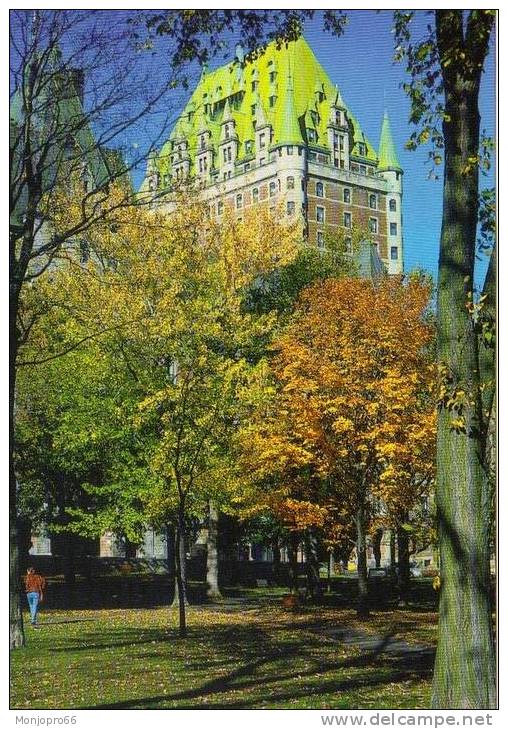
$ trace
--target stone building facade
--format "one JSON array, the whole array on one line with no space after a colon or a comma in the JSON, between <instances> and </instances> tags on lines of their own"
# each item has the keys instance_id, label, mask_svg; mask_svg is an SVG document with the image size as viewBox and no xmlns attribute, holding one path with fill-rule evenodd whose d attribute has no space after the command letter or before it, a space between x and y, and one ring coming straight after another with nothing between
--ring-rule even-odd
<instances>
[{"instance_id":1,"label":"stone building facade","mask_svg":"<svg viewBox=\"0 0 508 729\"><path fill-rule=\"evenodd\" d=\"M175 181L193 180L210 207L211 215L220 218L228 207L240 218L247 207L262 205L275 209L282 205L287 216L302 215L305 240L314 245L324 248L327 235L341 236L348 246L354 228L374 244L388 272L396 275L403 272L402 189L403 171L399 164L387 114L382 121L379 149L375 150L305 40L301 38L277 48L275 42L253 60L247 59L239 46L234 61L211 72L204 70L201 79L160 152L150 158L141 192L150 194L163 206Z\"/></svg>"}]
</instances>

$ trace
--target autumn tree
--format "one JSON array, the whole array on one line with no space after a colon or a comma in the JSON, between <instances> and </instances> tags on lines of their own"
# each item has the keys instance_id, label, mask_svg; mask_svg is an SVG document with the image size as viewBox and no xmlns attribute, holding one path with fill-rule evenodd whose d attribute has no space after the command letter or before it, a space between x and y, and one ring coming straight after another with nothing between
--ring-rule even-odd
<instances>
[{"instance_id":1,"label":"autumn tree","mask_svg":"<svg viewBox=\"0 0 508 729\"><path fill-rule=\"evenodd\" d=\"M258 421L246 429L244 436L252 456L245 455L255 475L272 477L285 510L307 526L325 524L327 512L332 509L355 522L359 585L358 614L368 615L366 537L373 511L373 499L386 497L386 484L398 446L404 443L404 433L412 427L425 429L425 416L429 406L420 396L429 386L430 373L426 349L432 332L422 317L428 302L428 289L415 279L404 285L397 279L369 282L362 279L327 280L304 291L294 319L275 344L276 354L273 365L278 393L270 410L265 406Z\"/></svg>"},{"instance_id":2,"label":"autumn tree","mask_svg":"<svg viewBox=\"0 0 508 729\"><path fill-rule=\"evenodd\" d=\"M17 528L17 484L13 458L16 379L20 352L32 332L30 320L22 319L23 291L53 263L65 247L85 240L88 228L104 214L105 207L130 206L135 200L127 173L145 160L151 145L126 145L126 139L140 121L155 111L169 87L177 82L176 75L157 78L140 59L122 16L115 25L104 22L105 16L100 11L44 10L12 10L10 20L10 139L9 175L10 235L9 260L10 352L9 358L10 464L10 522L11 648L22 646L24 641L19 585L19 562ZM54 197L73 177L80 180L79 198L83 203L80 214L56 230L53 225ZM122 195L109 202L109 186L116 180L121 182Z\"/></svg>"},{"instance_id":3,"label":"autumn tree","mask_svg":"<svg viewBox=\"0 0 508 729\"><path fill-rule=\"evenodd\" d=\"M55 342L48 341L45 354L33 357L32 366L51 359L53 350L72 352L91 341L111 357L116 352L137 397L137 414L130 413L126 421L142 435L148 433L143 458L152 475L151 488L139 493L143 512L158 523L176 521L178 540L177 554L181 632L185 635L185 522L189 516L203 514L210 499L219 507L233 502L241 485L231 461L229 441L242 416L242 400L247 397L260 365L253 353L256 340L264 341L275 324L277 315L249 313L243 309L244 292L253 280L290 261L296 253L300 230L299 222L285 218L279 221L268 211L246 212L243 223L227 215L220 226L209 219L207 207L188 191L175 193L173 211L168 215L136 208L111 212L89 229L88 239L92 255L86 264L78 264L72 252L60 259L59 265L46 280L52 295L67 312L68 318ZM105 503L94 518L97 525L104 525L104 515L110 505L122 499L122 485L108 480L101 487ZM64 195L59 208L64 221L80 212L71 191ZM91 526L91 515L74 513L78 524ZM60 213L53 219L57 229L60 224ZM41 336L44 329L40 324L35 333Z\"/></svg>"},{"instance_id":4,"label":"autumn tree","mask_svg":"<svg viewBox=\"0 0 508 729\"><path fill-rule=\"evenodd\" d=\"M485 333L476 303L477 235L492 217L485 205L485 192L480 193L479 172L488 167L492 141L480 134L481 120L478 103L481 80L495 18L494 10L436 10L424 38L414 41L411 36L412 13L397 12L394 19L399 58L406 60L409 79L406 88L411 101L411 120L418 127L412 136L410 146L431 142L430 157L437 166L444 162L443 175L444 183L437 300L437 341L441 386L438 426L436 499L439 530L441 569L440 611L437 655L434 675L432 704L434 708L483 709L496 707L496 671L490 600L489 537L491 530L491 484L486 474L486 449L493 403L495 354L492 326L495 314L495 256L491 257L482 307L490 310L490 324Z\"/></svg>"}]
</instances>

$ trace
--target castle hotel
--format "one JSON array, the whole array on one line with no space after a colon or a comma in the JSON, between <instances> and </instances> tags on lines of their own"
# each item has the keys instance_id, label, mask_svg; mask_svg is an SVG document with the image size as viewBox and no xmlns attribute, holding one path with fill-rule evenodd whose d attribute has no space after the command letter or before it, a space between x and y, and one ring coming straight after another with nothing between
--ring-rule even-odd
<instances>
[{"instance_id":1,"label":"castle hotel","mask_svg":"<svg viewBox=\"0 0 508 729\"><path fill-rule=\"evenodd\" d=\"M326 235L340 234L349 245L353 228L362 232L374 244L387 271L394 275L403 272L402 197L402 170L398 161L387 114L383 118L379 148L376 152L306 41L303 37L278 48L275 42L253 60L248 60L238 45L234 61L213 71L203 70L200 81L159 153L150 158L142 191L154 194L162 203L174 180L195 179L208 203L211 214L220 218L227 206L240 218L244 209L252 205L283 206L288 216L301 215L304 221L304 235L309 243L323 248Z\"/></svg>"}]
</instances>

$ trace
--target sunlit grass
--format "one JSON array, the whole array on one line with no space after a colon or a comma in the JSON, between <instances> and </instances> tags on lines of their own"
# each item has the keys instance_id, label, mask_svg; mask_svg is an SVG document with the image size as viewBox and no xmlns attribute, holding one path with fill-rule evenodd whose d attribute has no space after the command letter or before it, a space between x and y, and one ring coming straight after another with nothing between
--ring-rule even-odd
<instances>
[{"instance_id":1,"label":"sunlit grass","mask_svg":"<svg viewBox=\"0 0 508 729\"><path fill-rule=\"evenodd\" d=\"M41 627L37 632L28 628L28 647L13 654L11 675L12 685L11 708L309 708L424 708L429 706L431 666L412 657L401 658L344 644L332 631L345 628L380 635L394 635L409 642L435 643L436 614L399 611L374 613L370 621L360 623L352 610L310 607L292 614L277 604L254 605L231 612L226 605L212 609L203 606L189 609L189 635L187 639L178 639L176 611L168 608L45 612L41 617Z\"/></svg>"}]
</instances>

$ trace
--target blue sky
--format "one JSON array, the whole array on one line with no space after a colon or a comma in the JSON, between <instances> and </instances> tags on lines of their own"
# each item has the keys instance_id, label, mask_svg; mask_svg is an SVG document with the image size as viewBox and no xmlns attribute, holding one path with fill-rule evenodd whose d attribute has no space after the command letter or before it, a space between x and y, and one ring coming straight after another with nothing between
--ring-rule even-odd
<instances>
[{"instance_id":1,"label":"blue sky","mask_svg":"<svg viewBox=\"0 0 508 729\"><path fill-rule=\"evenodd\" d=\"M426 269L436 278L437 271L442 202L442 180L428 180L427 149L422 148L413 153L403 148L412 130L408 122L409 102L400 84L407 79L404 66L393 62L394 37L392 33L392 11L349 10L347 14L349 21L343 37L336 38L324 32L321 13L317 13L312 21L307 23L304 34L332 81L338 84L345 101L356 117L373 145L377 150L385 104L389 114L393 135L404 174L403 228L404 234L404 261L406 272L418 267ZM115 146L122 146L125 153L138 154L157 138L159 148L198 80L200 69L195 67L191 69L189 90L178 89L167 94L154 115L140 119ZM130 57L136 72L147 74L155 83L170 77L168 38L159 38L152 51L142 51ZM482 126L490 135L495 136L496 93L495 76L495 47L493 38L491 52L487 58L480 99ZM103 28L121 28L128 17L135 15L137 11L117 11L107 10L96 13ZM412 27L415 39L422 34L427 23L434 20L425 11L417 11ZM236 38L228 37L229 45L211 66L221 65L234 56ZM133 172L134 184L138 187L143 179L145 167L144 163ZM477 283L482 281L486 265L486 260L478 268ZM482 184L493 186L492 174ZM132 97L131 106L136 102Z\"/></svg>"},{"instance_id":2,"label":"blue sky","mask_svg":"<svg viewBox=\"0 0 508 729\"><path fill-rule=\"evenodd\" d=\"M403 226L405 249L404 256L405 270L409 271L416 267L423 267L437 277L437 271L442 204L442 180L428 180L427 148L411 152L403 148L412 130L409 124L409 102L400 85L407 78L403 64L393 63L394 37L392 33L392 11L376 11L348 11L349 23L343 36L337 40L322 32L319 17L308 24L305 34L317 57L333 81L339 85L345 101L356 116L366 134L377 150L385 101L400 162L404 170ZM480 98L482 125L490 135L495 136L496 95L495 76L495 47L493 43L486 63ZM415 36L423 32L430 18L423 12L418 12L414 22ZM478 268L478 280L482 280L486 264L485 260ZM492 176L483 179L483 184L493 185Z\"/></svg>"},{"instance_id":3,"label":"blue sky","mask_svg":"<svg viewBox=\"0 0 508 729\"><path fill-rule=\"evenodd\" d=\"M317 13L313 20L306 24L304 35L333 82L338 84L346 103L355 115L369 139L377 150L385 104L389 114L393 135L404 174L403 224L405 249L405 271L418 267L424 268L437 278L437 272L442 203L442 180L428 180L429 167L426 163L428 149L422 148L412 153L403 147L411 132L409 122L409 102L400 85L407 78L403 64L393 62L394 38L392 31L392 11L350 10L348 14L349 21L344 36L336 38L323 31L321 14ZM487 60L481 89L480 106L483 127L491 135L495 136L496 93L495 76L495 47L492 41L491 51ZM424 32L426 24L433 21L425 11L418 11L412 24L415 38ZM227 58L234 57L235 39L231 37ZM478 268L477 280L482 281L486 265L486 260ZM183 103L180 90L178 98L172 111L177 112ZM492 174L489 178L484 178L483 184L492 185ZM220 65L226 61L222 57L210 66ZM135 177L138 185L143 175L139 171Z\"/></svg>"}]
</instances>

